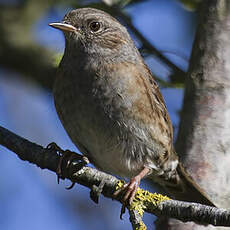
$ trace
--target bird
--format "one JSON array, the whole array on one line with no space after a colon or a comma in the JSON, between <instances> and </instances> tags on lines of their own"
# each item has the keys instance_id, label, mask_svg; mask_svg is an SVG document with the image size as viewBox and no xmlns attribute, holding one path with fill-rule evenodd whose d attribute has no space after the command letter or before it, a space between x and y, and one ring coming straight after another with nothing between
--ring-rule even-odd
<instances>
[{"instance_id":1,"label":"bird","mask_svg":"<svg viewBox=\"0 0 230 230\"><path fill-rule=\"evenodd\" d=\"M54 101L57 113L65 129L72 141L94 166L100 170L130 180L118 192L124 192L124 202L132 203L138 187L142 178L148 178L161 186L172 196L178 200L201 203L206 205L215 206L205 193L192 179L183 167L173 146L173 128L163 97L153 75L147 66L125 27L116 19L109 14L101 10L93 8L78 8L67 13L61 22L49 23L51 27L61 30L64 34L65 40L65 48L63 57L59 65L53 89Z\"/></svg>"}]
</instances>

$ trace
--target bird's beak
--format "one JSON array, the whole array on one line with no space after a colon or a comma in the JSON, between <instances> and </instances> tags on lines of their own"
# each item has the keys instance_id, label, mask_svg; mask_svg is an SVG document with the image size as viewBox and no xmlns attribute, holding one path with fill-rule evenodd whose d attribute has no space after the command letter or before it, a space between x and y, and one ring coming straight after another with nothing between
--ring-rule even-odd
<instances>
[{"instance_id":1,"label":"bird's beak","mask_svg":"<svg viewBox=\"0 0 230 230\"><path fill-rule=\"evenodd\" d=\"M57 29L64 31L71 32L77 31L77 28L69 24L65 23L50 23L49 26L50 26Z\"/></svg>"}]
</instances>

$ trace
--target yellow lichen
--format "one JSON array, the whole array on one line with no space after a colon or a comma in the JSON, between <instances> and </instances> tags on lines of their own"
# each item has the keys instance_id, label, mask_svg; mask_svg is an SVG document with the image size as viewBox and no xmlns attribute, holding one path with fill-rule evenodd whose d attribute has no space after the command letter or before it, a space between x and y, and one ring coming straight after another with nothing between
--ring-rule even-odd
<instances>
[{"instance_id":1,"label":"yellow lichen","mask_svg":"<svg viewBox=\"0 0 230 230\"><path fill-rule=\"evenodd\" d=\"M120 189L121 188L125 185L125 181L119 180L116 186L116 190Z\"/></svg>"},{"instance_id":2,"label":"yellow lichen","mask_svg":"<svg viewBox=\"0 0 230 230\"><path fill-rule=\"evenodd\" d=\"M160 194L155 193L151 193L148 191L138 188L136 195L134 199L129 208L131 209L129 210L136 210L139 214L142 217L146 208L146 204L149 203L154 204L152 205L156 206L161 202L165 200L169 200L170 198L166 196L164 196ZM135 230L146 230L147 228L144 223L145 222L141 221L140 226Z\"/></svg>"},{"instance_id":3,"label":"yellow lichen","mask_svg":"<svg viewBox=\"0 0 230 230\"><path fill-rule=\"evenodd\" d=\"M134 199L130 206L130 209L138 211L138 213L142 216L144 213L144 209L146 208L146 204L149 203L154 204L152 205L156 206L161 202L166 200L170 200L170 198L166 196L160 195L162 194L153 193L149 192L149 191L138 188ZM125 181L119 180L116 186L116 190L117 190L123 187L125 183Z\"/></svg>"},{"instance_id":4,"label":"yellow lichen","mask_svg":"<svg viewBox=\"0 0 230 230\"><path fill-rule=\"evenodd\" d=\"M135 229L137 230L146 230L147 228L143 221L141 221L140 226Z\"/></svg>"},{"instance_id":5,"label":"yellow lichen","mask_svg":"<svg viewBox=\"0 0 230 230\"><path fill-rule=\"evenodd\" d=\"M130 210L134 210L138 212L138 214L142 217L146 208L146 205L149 204L156 206L161 202L166 200L170 200L170 198L166 196L160 195L162 194L153 193L149 192L149 191L138 188L134 199L129 208ZM123 187L125 183L125 182L121 180L117 183L116 190L117 190ZM141 221L140 226L135 230L145 230L147 229L143 221Z\"/></svg>"},{"instance_id":6,"label":"yellow lichen","mask_svg":"<svg viewBox=\"0 0 230 230\"><path fill-rule=\"evenodd\" d=\"M167 200L170 200L170 198L166 196L160 195L162 194L152 193L150 192L142 189L138 189L137 192L136 197L144 202L145 201L150 202L157 206L160 202Z\"/></svg>"},{"instance_id":7,"label":"yellow lichen","mask_svg":"<svg viewBox=\"0 0 230 230\"><path fill-rule=\"evenodd\" d=\"M170 198L166 196L164 196L160 194L155 193L151 193L148 191L138 188L136 195L133 201L130 206L131 211L132 210L136 210L139 214L139 215L143 216L144 212L144 211L146 208L146 204L149 203L154 204L152 205L156 206L161 202L165 200L169 200Z\"/></svg>"}]
</instances>

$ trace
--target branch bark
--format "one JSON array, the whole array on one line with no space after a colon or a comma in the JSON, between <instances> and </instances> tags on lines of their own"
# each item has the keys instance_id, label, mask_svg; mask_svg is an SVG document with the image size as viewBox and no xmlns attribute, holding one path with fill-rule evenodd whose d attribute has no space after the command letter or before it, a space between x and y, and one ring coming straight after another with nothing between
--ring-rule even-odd
<instances>
[{"instance_id":1,"label":"branch bark","mask_svg":"<svg viewBox=\"0 0 230 230\"><path fill-rule=\"evenodd\" d=\"M140 230L144 225L141 219L144 211L159 216L163 216L176 218L182 221L194 221L201 224L211 224L217 226L230 226L230 211L216 208L194 203L184 202L169 199L159 195L155 195L143 190L139 189L136 198L136 202L129 207L131 222L135 230L138 225ZM45 148L35 143L33 143L19 136L0 126L0 144L17 154L20 159L24 160L36 165L42 169L48 169L56 173L61 156L57 152L52 149ZM70 166L63 166L63 179L67 178L74 182L76 182L91 189L95 186L99 186L102 180L105 183L101 193L106 197L114 199L121 202L122 196L113 197L113 193L115 192L120 181L113 176L107 174L93 168L85 167L79 170L78 161L73 160Z\"/></svg>"}]
</instances>

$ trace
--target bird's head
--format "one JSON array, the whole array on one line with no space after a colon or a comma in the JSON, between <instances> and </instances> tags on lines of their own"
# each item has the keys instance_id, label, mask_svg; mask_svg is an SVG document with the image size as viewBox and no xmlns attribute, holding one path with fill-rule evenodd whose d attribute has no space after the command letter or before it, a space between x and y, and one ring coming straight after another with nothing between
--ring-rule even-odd
<instances>
[{"instance_id":1,"label":"bird's head","mask_svg":"<svg viewBox=\"0 0 230 230\"><path fill-rule=\"evenodd\" d=\"M62 22L54 23L50 23L49 25L64 32L66 40L66 48L77 51L82 51L89 54L96 54L96 56L101 57L109 56L110 58L114 57L125 58L127 54L131 57L136 55L136 48L125 27L119 23L116 19L111 16L103 11L91 8L82 8L73 10L66 14Z\"/></svg>"}]
</instances>

